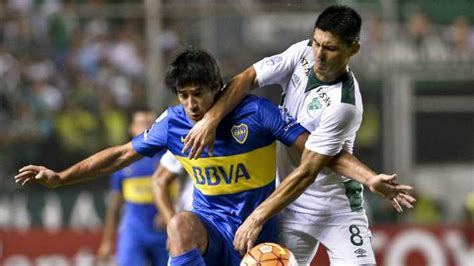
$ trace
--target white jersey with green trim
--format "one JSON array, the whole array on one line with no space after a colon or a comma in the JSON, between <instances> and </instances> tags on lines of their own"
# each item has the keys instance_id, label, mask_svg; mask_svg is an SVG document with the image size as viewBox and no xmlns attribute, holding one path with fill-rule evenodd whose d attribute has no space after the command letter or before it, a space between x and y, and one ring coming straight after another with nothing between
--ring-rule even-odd
<instances>
[{"instance_id":1,"label":"white jersey with green trim","mask_svg":"<svg viewBox=\"0 0 474 266\"><path fill-rule=\"evenodd\" d=\"M332 156L337 154L343 149L352 153L356 132L359 128L362 120L363 106L358 84L353 74L350 70L335 81L329 84L321 81L316 77L313 69L314 61L311 46L311 41L305 40L290 46L287 50L280 54L265 58L253 65L256 71L259 86L278 84L283 87L282 99L280 109L285 117L293 117L311 133L304 148L317 153ZM363 201L362 194L363 186L324 167L320 172L315 181L298 199L288 206L290 210L315 215L328 215L341 214L361 210ZM278 177L283 178L289 175L299 164L300 153L280 144L277 155Z\"/></svg>"}]
</instances>

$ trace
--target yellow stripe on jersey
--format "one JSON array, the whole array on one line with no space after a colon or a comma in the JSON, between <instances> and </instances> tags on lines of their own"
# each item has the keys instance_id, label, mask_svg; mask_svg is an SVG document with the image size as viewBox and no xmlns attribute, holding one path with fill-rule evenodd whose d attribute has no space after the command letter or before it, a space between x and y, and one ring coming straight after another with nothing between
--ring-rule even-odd
<instances>
[{"instance_id":1,"label":"yellow stripe on jersey","mask_svg":"<svg viewBox=\"0 0 474 266\"><path fill-rule=\"evenodd\" d=\"M275 154L275 141L272 144L246 153L217 157L202 158L195 160L191 160L185 157L176 156L193 180L195 187L205 195L214 195L231 194L261 187L270 184L275 178L276 169Z\"/></svg>"},{"instance_id":2,"label":"yellow stripe on jersey","mask_svg":"<svg viewBox=\"0 0 474 266\"><path fill-rule=\"evenodd\" d=\"M145 177L129 178L124 180L123 185L123 196L125 200L132 203L145 204L154 204L154 201L152 191L152 184L150 176L143 176ZM169 189L170 197L174 200L178 199L179 189L179 180L175 179L170 185Z\"/></svg>"},{"instance_id":3,"label":"yellow stripe on jersey","mask_svg":"<svg viewBox=\"0 0 474 266\"><path fill-rule=\"evenodd\" d=\"M145 176L141 177L124 179L123 184L123 196L125 201L133 203L144 204L153 204L153 197L151 184L151 176Z\"/></svg>"}]
</instances>

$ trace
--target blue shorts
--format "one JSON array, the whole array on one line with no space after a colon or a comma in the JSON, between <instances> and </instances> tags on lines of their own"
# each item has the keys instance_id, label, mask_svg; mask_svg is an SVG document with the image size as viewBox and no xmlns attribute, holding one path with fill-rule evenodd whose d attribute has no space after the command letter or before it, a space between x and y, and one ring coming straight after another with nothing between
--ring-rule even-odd
<instances>
[{"instance_id":1,"label":"blue shorts","mask_svg":"<svg viewBox=\"0 0 474 266\"><path fill-rule=\"evenodd\" d=\"M224 265L229 266L239 266L242 258L238 252L233 248L233 241L235 233L239 225L231 225L226 221L221 220L217 217L211 217L201 213L193 212L201 221L207 230L208 236L208 245L206 253L203 256L205 262L207 266L220 266ZM277 243L279 232L276 218L273 218L265 224L255 244L256 245L265 242L272 242Z\"/></svg>"},{"instance_id":2,"label":"blue shorts","mask_svg":"<svg viewBox=\"0 0 474 266\"><path fill-rule=\"evenodd\" d=\"M167 237L165 232L160 232L140 231L127 228L122 228L122 229L119 235L117 246L117 254L116 252L117 265L122 266L134 265L135 266L145 266L149 265L156 266L166 266L168 261L168 253L166 249L166 241Z\"/></svg>"}]
</instances>

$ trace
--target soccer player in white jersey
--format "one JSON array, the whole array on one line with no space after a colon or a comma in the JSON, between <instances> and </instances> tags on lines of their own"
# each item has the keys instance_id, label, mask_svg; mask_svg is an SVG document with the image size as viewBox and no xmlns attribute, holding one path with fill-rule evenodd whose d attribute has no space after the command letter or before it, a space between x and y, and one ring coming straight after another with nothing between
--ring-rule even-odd
<instances>
[{"instance_id":1,"label":"soccer player in white jersey","mask_svg":"<svg viewBox=\"0 0 474 266\"><path fill-rule=\"evenodd\" d=\"M233 246L242 253L252 247L263 223L283 209L281 239L294 253L300 265L309 265L316 252L320 241L327 247L331 265L370 265L376 263L370 240L370 232L366 215L362 205L363 184L375 192L390 199L397 210L401 211L400 203L410 208L415 200L408 192L411 187L399 184L394 181L395 175L375 175L354 181L324 168L330 159L342 150L352 153L356 132L361 124L363 108L358 83L348 65L350 58L359 51L359 37L361 25L361 19L358 13L348 6L331 6L322 12L316 21L312 39L299 42L291 46L283 53L263 59L232 79L225 92L201 121L197 123L185 139L185 150L190 149L190 156L197 158L206 146L211 153L216 125L251 88L277 83L283 87L283 99L281 108L284 115L293 117L311 132L299 161L300 154L281 146L278 152L278 175L282 180L276 191L266 200L245 220L236 233Z\"/></svg>"}]
</instances>

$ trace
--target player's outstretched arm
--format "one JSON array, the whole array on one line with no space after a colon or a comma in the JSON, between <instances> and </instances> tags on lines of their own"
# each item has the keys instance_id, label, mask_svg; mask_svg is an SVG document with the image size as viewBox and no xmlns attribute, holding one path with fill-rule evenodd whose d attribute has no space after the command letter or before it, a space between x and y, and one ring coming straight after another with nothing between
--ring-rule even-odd
<instances>
[{"instance_id":1,"label":"player's outstretched arm","mask_svg":"<svg viewBox=\"0 0 474 266\"><path fill-rule=\"evenodd\" d=\"M161 215L163 220L166 225L176 212L169 191L172 183L178 176L178 174L172 172L162 165L160 165L155 171L152 177L152 188L155 204L159 211L159 215Z\"/></svg>"},{"instance_id":2,"label":"player's outstretched arm","mask_svg":"<svg viewBox=\"0 0 474 266\"><path fill-rule=\"evenodd\" d=\"M45 186L51 188L77 183L100 176L106 176L117 170L126 166L132 162L143 157L135 151L130 141L129 143L119 146L117 146L103 150L91 156L61 172L55 172L43 166L34 165L30 165L23 167L19 170L19 174L14 177L16 183L24 185L31 181L36 181Z\"/></svg>"},{"instance_id":3,"label":"player's outstretched arm","mask_svg":"<svg viewBox=\"0 0 474 266\"><path fill-rule=\"evenodd\" d=\"M379 174L368 178L366 185L372 192L377 194L390 200L394 208L399 212L403 212L402 205L408 208L413 208L413 205L416 200L409 192L413 189L411 186L395 182L396 174L389 175L385 174Z\"/></svg>"},{"instance_id":4,"label":"player's outstretched arm","mask_svg":"<svg viewBox=\"0 0 474 266\"><path fill-rule=\"evenodd\" d=\"M107 206L103 231L102 238L97 254L98 260L105 261L111 258L115 251L115 245L120 213L124 200L121 192L117 191L112 191L111 193L109 202Z\"/></svg>"},{"instance_id":5,"label":"player's outstretched arm","mask_svg":"<svg viewBox=\"0 0 474 266\"><path fill-rule=\"evenodd\" d=\"M342 150L338 155L334 156L328 164L328 167L334 171L342 175L350 178L368 187L370 191L390 200L395 209L399 212L403 211L402 205L408 208L413 208L412 204L417 200L408 193L413 189L410 185L400 184L395 181L396 177L396 174L389 175L385 174L377 174L366 165L358 160L356 157L346 151Z\"/></svg>"},{"instance_id":6,"label":"player's outstretched arm","mask_svg":"<svg viewBox=\"0 0 474 266\"><path fill-rule=\"evenodd\" d=\"M385 174L377 174L366 165L360 161L354 156L345 150L341 150L341 152L332 158L327 165L327 167L341 175L348 177L368 187L370 191L390 200L394 208L399 212L403 212L402 205L408 208L413 208L413 204L416 200L409 192L413 189L411 186L395 182L396 174L389 175ZM303 151L304 149L308 134L303 134L302 137L298 138L294 145L298 150Z\"/></svg>"},{"instance_id":7,"label":"player's outstretched arm","mask_svg":"<svg viewBox=\"0 0 474 266\"><path fill-rule=\"evenodd\" d=\"M212 155L217 126L224 117L239 104L252 88L257 87L256 74L255 70L252 65L244 71L232 78L216 101L211 109L207 111L203 118L195 124L186 137L184 143L183 153L189 150L189 158L199 158L203 150L208 146L208 152Z\"/></svg>"},{"instance_id":8,"label":"player's outstretched arm","mask_svg":"<svg viewBox=\"0 0 474 266\"><path fill-rule=\"evenodd\" d=\"M312 184L320 170L328 163L331 157L313 152L306 149L303 152L300 165L284 179L271 195L255 209L238 229L235 236L233 244L235 249L239 251L242 255L253 246L262 228L263 224L302 194L308 186Z\"/></svg>"}]
</instances>

